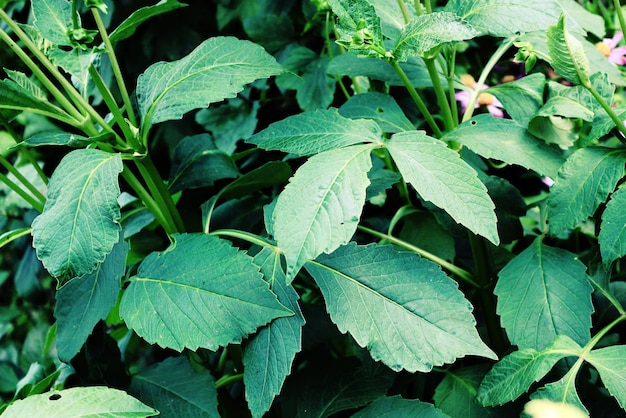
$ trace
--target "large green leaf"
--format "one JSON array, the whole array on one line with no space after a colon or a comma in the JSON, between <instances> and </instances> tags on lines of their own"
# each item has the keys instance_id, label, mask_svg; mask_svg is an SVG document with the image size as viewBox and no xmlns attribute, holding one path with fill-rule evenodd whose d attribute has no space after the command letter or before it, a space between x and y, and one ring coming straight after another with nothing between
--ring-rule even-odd
<instances>
[{"instance_id":1,"label":"large green leaf","mask_svg":"<svg viewBox=\"0 0 626 418\"><path fill-rule=\"evenodd\" d=\"M269 410L274 398L280 391L286 377L290 374L293 361L296 354L301 350L302 328L305 321L298 304L298 295L292 286L286 284L286 278L281 266L279 252L266 248L254 257L255 264L259 265L262 273L281 303L293 311L296 315L290 317L278 318L259 330L254 336L247 340L243 347L244 381L246 399L253 417L260 417Z\"/></svg>"},{"instance_id":2,"label":"large green leaf","mask_svg":"<svg viewBox=\"0 0 626 418\"><path fill-rule=\"evenodd\" d=\"M278 150L299 155L311 155L334 149L365 142L379 142L383 132L376 123L366 120L351 120L343 116L335 109L306 112L289 117L272 124L267 128L253 136L246 141L266 150Z\"/></svg>"},{"instance_id":3,"label":"large green leaf","mask_svg":"<svg viewBox=\"0 0 626 418\"><path fill-rule=\"evenodd\" d=\"M582 348L565 336L559 336L549 347L542 351L538 351L531 348L522 349L509 354L500 361L487 373L480 386L478 394L478 401L485 406L491 406L500 405L513 400L529 389L532 384L545 376L560 359L570 356L577 356L582 353Z\"/></svg>"},{"instance_id":4,"label":"large green leaf","mask_svg":"<svg viewBox=\"0 0 626 418\"><path fill-rule=\"evenodd\" d=\"M610 393L618 402L623 409L626 409L626 345L617 345L598 349L592 351L586 355L585 359L594 366L600 375L603 383Z\"/></svg>"},{"instance_id":5,"label":"large green leaf","mask_svg":"<svg viewBox=\"0 0 626 418\"><path fill-rule=\"evenodd\" d=\"M179 357L171 357L133 376L129 391L143 401L159 410L160 416L206 418L219 418L217 395L214 381L209 372L198 373L190 366L188 361L184 356Z\"/></svg>"},{"instance_id":6,"label":"large green leaf","mask_svg":"<svg viewBox=\"0 0 626 418\"><path fill-rule=\"evenodd\" d=\"M446 12L435 12L433 13L425 14L412 19L403 29L394 49L395 58L399 61L405 61L412 56L420 56L434 48L445 43L460 41L471 39L479 34L471 25L460 17L452 13Z\"/></svg>"},{"instance_id":7,"label":"large green leaf","mask_svg":"<svg viewBox=\"0 0 626 418\"><path fill-rule=\"evenodd\" d=\"M575 255L565 250L544 245L540 239L536 239L531 245L507 264L499 273L499 280L493 292L498 296L497 310L511 343L521 348L532 348L539 351L548 346L557 335L566 335L581 345L586 344L590 339L591 316L593 309L591 301L592 287L589 283L586 273L586 266L577 259Z\"/></svg>"},{"instance_id":8,"label":"large green leaf","mask_svg":"<svg viewBox=\"0 0 626 418\"><path fill-rule=\"evenodd\" d=\"M48 187L48 196L43 212L33 222L33 245L37 250L37 255L51 275L62 280L74 278L92 271L110 252L119 239L120 227L119 223L120 211L117 199L120 193L118 177L123 168L121 156L93 149L78 149L66 155L56 169L50 180Z\"/></svg>"},{"instance_id":9,"label":"large green leaf","mask_svg":"<svg viewBox=\"0 0 626 418\"><path fill-rule=\"evenodd\" d=\"M180 3L176 0L160 0L157 4L140 8L135 11L110 33L109 37L111 42L115 43L130 37L134 34L137 28L140 24L153 17L188 5Z\"/></svg>"},{"instance_id":10,"label":"large green leaf","mask_svg":"<svg viewBox=\"0 0 626 418\"><path fill-rule=\"evenodd\" d=\"M412 253L395 251L391 246L368 245L362 247L352 243L340 248L330 255L324 255L304 265L319 286L332 320L342 332L349 332L360 346L367 347L374 359L379 360L395 371L402 370L428 372L435 366L454 362L456 358L471 355L495 358L495 354L481 341L475 327L476 323L471 313L472 306L458 289L458 285L441 271L438 266Z\"/></svg>"},{"instance_id":11,"label":"large green leaf","mask_svg":"<svg viewBox=\"0 0 626 418\"><path fill-rule=\"evenodd\" d=\"M551 0L450 0L443 9L457 14L483 33L501 37L508 37L518 35L525 32L544 30L550 25L556 23L562 10L558 2Z\"/></svg>"},{"instance_id":12,"label":"large green leaf","mask_svg":"<svg viewBox=\"0 0 626 418\"><path fill-rule=\"evenodd\" d=\"M613 261L626 255L626 188L621 188L611 195L611 200L607 203L606 208L602 215L602 222L600 226L599 242L602 258L605 265L609 265Z\"/></svg>"},{"instance_id":13,"label":"large green leaf","mask_svg":"<svg viewBox=\"0 0 626 418\"><path fill-rule=\"evenodd\" d=\"M45 97L13 80L9 79L0 80L0 110L5 111L11 110L14 111L29 111L53 118L71 124L74 120L61 109L48 101Z\"/></svg>"},{"instance_id":14,"label":"large green leaf","mask_svg":"<svg viewBox=\"0 0 626 418\"><path fill-rule=\"evenodd\" d=\"M496 96L511 117L522 126L527 126L529 121L543 103L543 95L546 79L544 74L540 73L534 73L514 81L505 83L490 87L487 92Z\"/></svg>"},{"instance_id":15,"label":"large green leaf","mask_svg":"<svg viewBox=\"0 0 626 418\"><path fill-rule=\"evenodd\" d=\"M32 0L33 25L38 30L41 35L55 45L67 46L71 45L69 34L73 28L72 19L72 2L67 0Z\"/></svg>"},{"instance_id":16,"label":"large green leaf","mask_svg":"<svg viewBox=\"0 0 626 418\"><path fill-rule=\"evenodd\" d=\"M153 416L159 412L145 405L121 390L98 386L92 387L80 387L54 391L30 396L17 401L8 407L2 414L2 418L14 418L35 417L58 418L105 417L127 418L135 417L140 418Z\"/></svg>"},{"instance_id":17,"label":"large green leaf","mask_svg":"<svg viewBox=\"0 0 626 418\"><path fill-rule=\"evenodd\" d=\"M459 154L448 148L443 142L427 136L423 131L396 133L385 145L405 180L415 188L422 198L445 210L453 219L475 233L483 236L495 244L499 242L494 204L488 196L486 187L479 180L475 171L460 158Z\"/></svg>"},{"instance_id":18,"label":"large green leaf","mask_svg":"<svg viewBox=\"0 0 626 418\"><path fill-rule=\"evenodd\" d=\"M599 205L606 200L624 174L624 165L626 161L626 155L620 150L597 147L589 147L578 150L570 156L560 170L550 193L548 201L548 221L551 234L557 235L572 228L592 215Z\"/></svg>"},{"instance_id":19,"label":"large green leaf","mask_svg":"<svg viewBox=\"0 0 626 418\"><path fill-rule=\"evenodd\" d=\"M367 174L371 167L370 151L373 145L354 145L349 147L331 150L315 155L299 168L277 200L272 216L274 236L279 246L283 251L288 265L288 277L290 281L306 261L316 258L319 254L332 252L339 246L348 242L355 232L365 201L366 191L369 181Z\"/></svg>"},{"instance_id":20,"label":"large green leaf","mask_svg":"<svg viewBox=\"0 0 626 418\"><path fill-rule=\"evenodd\" d=\"M386 94L375 92L366 93L354 95L339 108L339 113L344 116L353 119L370 119L375 121L384 132L389 132L393 133L403 131L413 130L414 126L404 113L393 97Z\"/></svg>"},{"instance_id":21,"label":"large green leaf","mask_svg":"<svg viewBox=\"0 0 626 418\"><path fill-rule=\"evenodd\" d=\"M435 390L433 397L436 406L444 412L452 417L459 418L476 418L485 416L489 416L490 411L475 401L479 386L489 367L483 364L466 367L456 370L451 370L447 371L444 378Z\"/></svg>"},{"instance_id":22,"label":"large green leaf","mask_svg":"<svg viewBox=\"0 0 626 418\"><path fill-rule=\"evenodd\" d=\"M165 252L149 254L140 265L136 276L132 277L130 285L124 292L120 307L120 315L129 327L148 342L180 351L184 348L194 350L201 347L213 350L231 343L237 343L261 326L278 317L293 315L291 311L281 305L262 279L257 267L252 262L252 258L232 247L228 241L202 234L173 235L174 242Z\"/></svg>"},{"instance_id":23,"label":"large green leaf","mask_svg":"<svg viewBox=\"0 0 626 418\"><path fill-rule=\"evenodd\" d=\"M528 133L526 129L512 120L492 117L488 114L481 114L460 125L453 131L445 135L444 139L448 141L456 141L468 147L481 156L499 160L531 169L541 174L555 177L564 160L559 150L546 144Z\"/></svg>"},{"instance_id":24,"label":"large green leaf","mask_svg":"<svg viewBox=\"0 0 626 418\"><path fill-rule=\"evenodd\" d=\"M136 91L138 104L143 120L144 129L156 123L180 118L191 110L204 107L227 98L232 98L248 84L256 80L278 74L282 69L272 57L259 46L251 42L237 39L233 37L214 37L205 41L184 58L173 62L160 62L152 65L138 78Z\"/></svg>"},{"instance_id":25,"label":"large green leaf","mask_svg":"<svg viewBox=\"0 0 626 418\"><path fill-rule=\"evenodd\" d=\"M449 416L431 404L415 399L404 399L398 395L394 396L379 398L362 410L351 416L354 418L392 418L401 417L424 418L446 418Z\"/></svg>"},{"instance_id":26,"label":"large green leaf","mask_svg":"<svg viewBox=\"0 0 626 418\"><path fill-rule=\"evenodd\" d=\"M550 57L550 62L555 71L569 81L575 84L588 84L590 81L590 67L589 60L583 45L578 39L567 30L565 15L562 15L557 25L550 26L546 33L547 44Z\"/></svg>"},{"instance_id":27,"label":"large green leaf","mask_svg":"<svg viewBox=\"0 0 626 418\"><path fill-rule=\"evenodd\" d=\"M375 8L366 0L328 0L328 3L337 17L336 29L339 36L337 42L345 47L352 52L360 56L371 57L381 57L381 51L385 50L380 20L376 13Z\"/></svg>"},{"instance_id":28,"label":"large green leaf","mask_svg":"<svg viewBox=\"0 0 626 418\"><path fill-rule=\"evenodd\" d=\"M78 353L99 320L106 318L111 309L116 303L121 286L121 279L125 272L127 254L130 246L122 240L113 247L112 251L102 263L93 271L70 281L57 291L56 298L57 302L54 315L57 319L57 340L56 344L59 358L67 363Z\"/></svg>"}]
</instances>

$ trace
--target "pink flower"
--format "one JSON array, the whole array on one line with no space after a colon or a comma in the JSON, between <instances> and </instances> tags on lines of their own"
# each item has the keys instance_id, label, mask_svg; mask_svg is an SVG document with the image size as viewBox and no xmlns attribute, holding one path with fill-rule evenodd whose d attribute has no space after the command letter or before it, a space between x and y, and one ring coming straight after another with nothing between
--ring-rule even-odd
<instances>
[{"instance_id":1,"label":"pink flower","mask_svg":"<svg viewBox=\"0 0 626 418\"><path fill-rule=\"evenodd\" d=\"M612 38L605 38L602 42L598 42L595 46L601 53L607 57L610 62L619 65L626 65L626 46L616 47L623 38L623 33L620 29Z\"/></svg>"},{"instance_id":2,"label":"pink flower","mask_svg":"<svg viewBox=\"0 0 626 418\"><path fill-rule=\"evenodd\" d=\"M504 115L502 110L503 106L499 100L491 94L487 93L480 93L476 102L475 109L482 105L486 106L489 113L496 117L502 118ZM469 91L463 90L455 94L455 98L461 105L462 111L464 112L469 104L471 94ZM475 79L470 74L466 74L459 77L462 83L475 90L483 90L488 88L488 85L484 84L478 89Z\"/></svg>"}]
</instances>

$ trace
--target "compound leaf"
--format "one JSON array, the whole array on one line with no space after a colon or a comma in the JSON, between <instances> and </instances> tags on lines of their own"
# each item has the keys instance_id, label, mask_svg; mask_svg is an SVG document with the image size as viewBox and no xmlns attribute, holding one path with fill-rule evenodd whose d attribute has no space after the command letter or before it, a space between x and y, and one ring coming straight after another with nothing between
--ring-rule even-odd
<instances>
[{"instance_id":1,"label":"compound leaf","mask_svg":"<svg viewBox=\"0 0 626 418\"><path fill-rule=\"evenodd\" d=\"M394 250L392 246L360 246L353 243L338 249L333 254L320 256L316 261L309 262L304 266L320 287L330 316L341 332L349 332L360 346L367 347L374 359L379 360L395 371L402 370L428 372L435 366L454 362L456 358L471 355L495 358L495 354L481 341L475 327L476 323L471 313L472 306L458 289L458 285L441 271L437 265L414 254Z\"/></svg>"}]
</instances>

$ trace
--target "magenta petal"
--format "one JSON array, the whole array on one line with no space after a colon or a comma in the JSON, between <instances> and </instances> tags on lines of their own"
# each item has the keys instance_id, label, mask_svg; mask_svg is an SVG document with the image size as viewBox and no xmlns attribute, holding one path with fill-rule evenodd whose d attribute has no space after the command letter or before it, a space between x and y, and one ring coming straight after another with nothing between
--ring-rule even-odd
<instances>
[{"instance_id":1,"label":"magenta petal","mask_svg":"<svg viewBox=\"0 0 626 418\"><path fill-rule=\"evenodd\" d=\"M488 105L487 108L490 114L494 116L494 117L503 118L504 116L504 114L502 110L494 105Z\"/></svg>"}]
</instances>

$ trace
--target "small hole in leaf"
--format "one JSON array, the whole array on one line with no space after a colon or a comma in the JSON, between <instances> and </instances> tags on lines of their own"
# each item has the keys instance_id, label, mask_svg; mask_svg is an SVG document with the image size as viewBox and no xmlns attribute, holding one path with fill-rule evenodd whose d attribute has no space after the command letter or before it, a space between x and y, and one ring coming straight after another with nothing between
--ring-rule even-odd
<instances>
[{"instance_id":1,"label":"small hole in leaf","mask_svg":"<svg viewBox=\"0 0 626 418\"><path fill-rule=\"evenodd\" d=\"M384 109L379 107L377 107L376 110L377 113L384 113Z\"/></svg>"},{"instance_id":2,"label":"small hole in leaf","mask_svg":"<svg viewBox=\"0 0 626 418\"><path fill-rule=\"evenodd\" d=\"M473 120L472 121L471 119L470 124L474 126L477 125L477 121Z\"/></svg>"},{"instance_id":3,"label":"small hole in leaf","mask_svg":"<svg viewBox=\"0 0 626 418\"><path fill-rule=\"evenodd\" d=\"M49 396L49 400L54 401L61 399L62 396L59 394L53 394Z\"/></svg>"}]
</instances>

